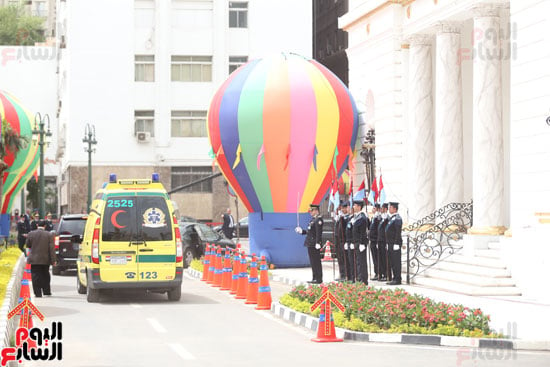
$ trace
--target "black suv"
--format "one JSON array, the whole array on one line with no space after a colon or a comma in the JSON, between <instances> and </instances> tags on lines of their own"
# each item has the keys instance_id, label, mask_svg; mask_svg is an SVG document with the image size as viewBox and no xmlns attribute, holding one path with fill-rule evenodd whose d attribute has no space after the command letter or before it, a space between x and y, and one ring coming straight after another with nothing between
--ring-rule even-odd
<instances>
[{"instance_id":1,"label":"black suv","mask_svg":"<svg viewBox=\"0 0 550 367\"><path fill-rule=\"evenodd\" d=\"M187 268L194 258L199 258L204 255L206 244L207 243L224 247L235 248L235 243L205 224L201 223L185 222L180 222L179 224L183 246L184 267Z\"/></svg>"},{"instance_id":2,"label":"black suv","mask_svg":"<svg viewBox=\"0 0 550 367\"><path fill-rule=\"evenodd\" d=\"M59 223L55 238L55 249L57 257L57 265L52 267L52 273L55 275L59 275L63 271L70 268L72 269L76 269L76 262L86 223L88 216L87 214L66 214L68 215L63 215Z\"/></svg>"}]
</instances>

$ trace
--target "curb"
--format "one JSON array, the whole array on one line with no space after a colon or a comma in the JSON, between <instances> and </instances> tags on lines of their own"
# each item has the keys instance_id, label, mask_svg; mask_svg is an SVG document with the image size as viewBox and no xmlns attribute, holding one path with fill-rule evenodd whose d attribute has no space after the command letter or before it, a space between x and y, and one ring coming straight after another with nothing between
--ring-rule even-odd
<instances>
[{"instance_id":1,"label":"curb","mask_svg":"<svg viewBox=\"0 0 550 367\"><path fill-rule=\"evenodd\" d=\"M22 278L25 265L25 256L21 254L13 269L12 274L8 283L6 290L4 301L0 310L0 348L2 349L9 346L17 325L17 318L13 318L9 320L7 316L11 309L12 309L18 304Z\"/></svg>"},{"instance_id":2,"label":"curb","mask_svg":"<svg viewBox=\"0 0 550 367\"><path fill-rule=\"evenodd\" d=\"M545 341L510 339L476 338L453 336L414 334L372 333L357 332L345 329L336 328L336 336L349 341L391 343L453 347L484 349L505 350L527 350L550 351L550 341ZM276 302L272 302L271 311L277 316L285 320L316 332L318 325L318 318L298 312ZM272 280L286 284L293 285L306 284L306 282L279 276L273 276ZM191 277L200 279L203 273L189 268L186 270Z\"/></svg>"}]
</instances>

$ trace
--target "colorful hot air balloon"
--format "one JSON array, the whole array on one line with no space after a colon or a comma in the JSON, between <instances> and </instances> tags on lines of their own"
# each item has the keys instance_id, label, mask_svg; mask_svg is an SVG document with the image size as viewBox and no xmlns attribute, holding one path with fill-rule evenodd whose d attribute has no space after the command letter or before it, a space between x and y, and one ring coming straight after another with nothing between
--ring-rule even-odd
<instances>
[{"instance_id":1,"label":"colorful hot air balloon","mask_svg":"<svg viewBox=\"0 0 550 367\"><path fill-rule=\"evenodd\" d=\"M299 222L304 228L309 221L308 206L312 203L319 203L346 166L348 157L356 140L358 122L355 104L345 85L331 72L316 61L293 54L280 54L273 57L253 60L232 73L213 97L208 114L208 132L211 145L221 171L250 213L249 222L251 251L267 256L269 260L279 266L308 265L307 254L303 246L304 237L295 234L293 230Z\"/></svg>"},{"instance_id":2,"label":"colorful hot air balloon","mask_svg":"<svg viewBox=\"0 0 550 367\"><path fill-rule=\"evenodd\" d=\"M3 123L5 122L9 124L12 130L27 138L28 144L16 154L12 152L8 151L3 161L10 167L3 174L2 179L3 183L1 212L0 217L1 227L3 236L9 229L9 214L13 199L28 180L36 168L36 163L32 171L33 162L37 161L37 153L38 149L36 144L31 143L33 116L29 111L24 108L18 100L7 92L0 91L0 117Z\"/></svg>"}]
</instances>

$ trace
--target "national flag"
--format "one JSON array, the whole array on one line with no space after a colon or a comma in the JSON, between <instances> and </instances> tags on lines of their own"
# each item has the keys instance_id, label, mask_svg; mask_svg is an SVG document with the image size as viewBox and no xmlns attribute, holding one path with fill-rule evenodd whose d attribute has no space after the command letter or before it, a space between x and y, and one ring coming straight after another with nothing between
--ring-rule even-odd
<instances>
[{"instance_id":1,"label":"national flag","mask_svg":"<svg viewBox=\"0 0 550 367\"><path fill-rule=\"evenodd\" d=\"M357 191L353 197L354 200L364 200L366 195L365 188L365 183L364 178Z\"/></svg>"},{"instance_id":2,"label":"national flag","mask_svg":"<svg viewBox=\"0 0 550 367\"><path fill-rule=\"evenodd\" d=\"M33 174L33 176L35 180L36 183L38 183L38 168Z\"/></svg>"},{"instance_id":3,"label":"national flag","mask_svg":"<svg viewBox=\"0 0 550 367\"><path fill-rule=\"evenodd\" d=\"M382 175L380 175L379 193L379 202L380 204L384 204L386 201L386 195L382 179Z\"/></svg>"},{"instance_id":4,"label":"national flag","mask_svg":"<svg viewBox=\"0 0 550 367\"><path fill-rule=\"evenodd\" d=\"M377 187L377 181L376 176L373 180L370 191L368 197L368 202L372 204L370 205L374 205L378 199L379 193Z\"/></svg>"},{"instance_id":5,"label":"national flag","mask_svg":"<svg viewBox=\"0 0 550 367\"><path fill-rule=\"evenodd\" d=\"M331 204L332 202L333 208L333 210L337 210L336 209L339 205L340 200L338 186L338 182L339 181L335 180L332 185L329 200ZM329 211L330 213L330 208Z\"/></svg>"}]
</instances>

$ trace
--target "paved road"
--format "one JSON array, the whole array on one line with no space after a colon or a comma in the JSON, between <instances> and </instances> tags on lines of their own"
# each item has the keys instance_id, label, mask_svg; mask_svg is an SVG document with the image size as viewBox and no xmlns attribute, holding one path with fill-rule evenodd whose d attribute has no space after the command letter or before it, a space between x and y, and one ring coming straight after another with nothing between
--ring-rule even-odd
<instances>
[{"instance_id":1,"label":"paved road","mask_svg":"<svg viewBox=\"0 0 550 367\"><path fill-rule=\"evenodd\" d=\"M70 275L54 276L52 282L53 296L34 300L47 319L41 326L49 326L52 321L63 321L63 359L62 363L46 362L25 363L25 366L68 366L72 367L143 366L236 366L244 367L271 366L331 366L356 363L390 366L405 362L407 366L549 366L550 353L529 352L497 353L490 351L478 351L465 348L453 348L346 342L322 344L311 342L312 332L281 320L272 315L270 311L257 311L227 294L194 279L184 279L182 298L180 302L168 302L166 295L151 294L135 291L127 291L104 296L101 303L91 304L86 302L85 296L76 294L74 273ZM275 293L281 293L284 289L283 285L272 284Z\"/></svg>"}]
</instances>

